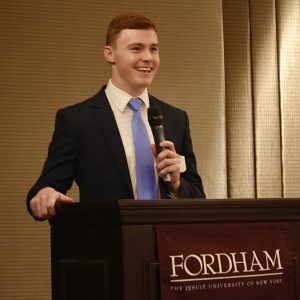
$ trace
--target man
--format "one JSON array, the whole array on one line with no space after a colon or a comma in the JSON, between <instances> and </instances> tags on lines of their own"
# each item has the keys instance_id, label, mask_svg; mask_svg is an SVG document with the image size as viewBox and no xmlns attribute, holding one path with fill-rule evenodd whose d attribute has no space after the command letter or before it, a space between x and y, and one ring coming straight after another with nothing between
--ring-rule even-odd
<instances>
[{"instance_id":1,"label":"man","mask_svg":"<svg viewBox=\"0 0 300 300\"><path fill-rule=\"evenodd\" d=\"M146 127L151 142L153 145L153 136L147 120L147 107L152 106L159 106L162 112L166 140L159 144L166 149L158 154L153 148L153 166L156 175L160 198L196 198L205 197L201 181L196 168L196 162L192 147L187 114L183 111L169 105L148 94L147 88L151 83L159 67L160 62L158 40L155 25L146 17L136 14L124 14L113 19L108 28L104 56L111 66L111 78L106 86L101 89L95 96L81 103L59 110L56 117L56 125L52 141L49 147L48 156L41 175L37 182L28 193L27 200L27 208L35 218L41 220L50 218L55 215L55 202L75 202L65 194L71 186L74 179L78 185L80 192L80 201L99 201L103 199L137 199L137 181L135 153L131 123L133 112L127 105L130 99L137 97L142 100L141 115ZM170 181L164 181L165 176L169 176Z\"/></svg>"}]
</instances>

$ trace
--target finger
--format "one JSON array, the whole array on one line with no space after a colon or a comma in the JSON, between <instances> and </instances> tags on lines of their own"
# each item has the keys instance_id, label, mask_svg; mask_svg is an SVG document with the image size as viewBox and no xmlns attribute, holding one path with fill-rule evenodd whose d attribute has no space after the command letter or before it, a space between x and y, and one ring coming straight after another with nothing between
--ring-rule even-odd
<instances>
[{"instance_id":1,"label":"finger","mask_svg":"<svg viewBox=\"0 0 300 300\"><path fill-rule=\"evenodd\" d=\"M177 156L173 158L165 158L161 160L159 160L157 164L157 168L159 171L164 169L168 167L172 167L172 171L176 171L177 168L179 172L180 170L180 158Z\"/></svg>"},{"instance_id":2,"label":"finger","mask_svg":"<svg viewBox=\"0 0 300 300\"><path fill-rule=\"evenodd\" d=\"M30 208L31 212L34 217L38 217L38 213L37 202L37 200L35 196L30 202Z\"/></svg>"},{"instance_id":3,"label":"finger","mask_svg":"<svg viewBox=\"0 0 300 300\"><path fill-rule=\"evenodd\" d=\"M159 155L157 157L159 161L162 161L166 159L176 159L174 158L180 159L180 157L177 153L170 150L167 150L167 149L159 153Z\"/></svg>"},{"instance_id":4,"label":"finger","mask_svg":"<svg viewBox=\"0 0 300 300\"><path fill-rule=\"evenodd\" d=\"M42 220L46 218L47 218L47 212L44 211L43 205L41 201L40 197L38 197L36 198L31 200L30 205L31 210L32 214L34 217Z\"/></svg>"},{"instance_id":5,"label":"finger","mask_svg":"<svg viewBox=\"0 0 300 300\"><path fill-rule=\"evenodd\" d=\"M57 200L58 195L54 195L50 197L46 203L47 213L48 218L55 216L56 216L55 205L55 204Z\"/></svg>"},{"instance_id":6,"label":"finger","mask_svg":"<svg viewBox=\"0 0 300 300\"><path fill-rule=\"evenodd\" d=\"M31 201L33 205L32 210L34 216L39 219L43 219L47 218L47 210L46 210L44 205L43 204L44 199L45 201L45 197L37 196Z\"/></svg>"},{"instance_id":7,"label":"finger","mask_svg":"<svg viewBox=\"0 0 300 300\"><path fill-rule=\"evenodd\" d=\"M54 205L55 201L55 198L57 193L43 193L43 192L34 197L36 198L32 200L35 204L35 216L39 219L48 219L52 216L55 215Z\"/></svg>"},{"instance_id":8,"label":"finger","mask_svg":"<svg viewBox=\"0 0 300 300\"><path fill-rule=\"evenodd\" d=\"M56 202L69 203L75 202L75 201L74 199L63 194L60 194L59 197Z\"/></svg>"},{"instance_id":9,"label":"finger","mask_svg":"<svg viewBox=\"0 0 300 300\"><path fill-rule=\"evenodd\" d=\"M158 162L161 162L165 160L170 157L171 157L172 153L172 152L168 150L163 150L165 151L161 151L158 155L157 158Z\"/></svg>"},{"instance_id":10,"label":"finger","mask_svg":"<svg viewBox=\"0 0 300 300\"><path fill-rule=\"evenodd\" d=\"M65 203L72 203L76 202L75 200L69 197L64 195L60 195L60 196L56 201L54 205L54 210L57 204L58 205Z\"/></svg>"},{"instance_id":11,"label":"finger","mask_svg":"<svg viewBox=\"0 0 300 300\"><path fill-rule=\"evenodd\" d=\"M33 197L29 203L31 213L34 214L36 210L35 203L35 197Z\"/></svg>"},{"instance_id":12,"label":"finger","mask_svg":"<svg viewBox=\"0 0 300 300\"><path fill-rule=\"evenodd\" d=\"M56 193L49 198L47 202L47 209L48 215L52 217L57 215L55 208L55 204L58 203L66 203L75 202L75 200L61 193Z\"/></svg>"},{"instance_id":13,"label":"finger","mask_svg":"<svg viewBox=\"0 0 300 300\"><path fill-rule=\"evenodd\" d=\"M171 178L171 180L172 182L172 178L176 177L177 178L179 177L180 173L178 169L179 168L176 168L172 166L167 166L167 167L163 169L159 172L159 176L162 177L163 177L168 174L170 174Z\"/></svg>"},{"instance_id":14,"label":"finger","mask_svg":"<svg viewBox=\"0 0 300 300\"><path fill-rule=\"evenodd\" d=\"M174 183L178 181L179 181L180 177L180 173L179 169L173 166L168 166L159 172L158 175L159 177L164 179L164 182L165 181L169 182ZM168 178L168 180L165 180L166 179L164 178ZM169 177L166 177L167 176Z\"/></svg>"},{"instance_id":15,"label":"finger","mask_svg":"<svg viewBox=\"0 0 300 300\"><path fill-rule=\"evenodd\" d=\"M160 144L160 146L169 150L173 152L176 152L175 147L173 142L165 140L166 141L162 141Z\"/></svg>"},{"instance_id":16,"label":"finger","mask_svg":"<svg viewBox=\"0 0 300 300\"><path fill-rule=\"evenodd\" d=\"M39 207L39 218L44 219L49 219L51 216L52 215L48 212L51 212L51 202L53 202L53 197L52 197L48 195L41 195L40 197L40 201L38 201Z\"/></svg>"}]
</instances>

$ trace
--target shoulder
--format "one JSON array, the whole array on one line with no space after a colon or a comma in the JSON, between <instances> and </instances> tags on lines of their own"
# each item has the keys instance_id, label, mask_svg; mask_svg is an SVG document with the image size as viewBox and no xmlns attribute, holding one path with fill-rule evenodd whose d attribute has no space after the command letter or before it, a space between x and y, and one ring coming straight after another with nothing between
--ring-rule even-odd
<instances>
[{"instance_id":1,"label":"shoulder","mask_svg":"<svg viewBox=\"0 0 300 300\"><path fill-rule=\"evenodd\" d=\"M105 103L105 100L107 100L105 92L105 87L107 86L103 86L100 90L99 92L87 99L78 103L72 104L72 105L61 108L58 110L58 114L64 114L68 115L69 114L79 114L83 113L91 108L95 107L99 107Z\"/></svg>"},{"instance_id":2,"label":"shoulder","mask_svg":"<svg viewBox=\"0 0 300 300\"><path fill-rule=\"evenodd\" d=\"M150 106L159 106L161 110L163 115L171 116L174 117L185 118L187 117L187 113L182 109L178 108L163 101L149 94Z\"/></svg>"}]
</instances>

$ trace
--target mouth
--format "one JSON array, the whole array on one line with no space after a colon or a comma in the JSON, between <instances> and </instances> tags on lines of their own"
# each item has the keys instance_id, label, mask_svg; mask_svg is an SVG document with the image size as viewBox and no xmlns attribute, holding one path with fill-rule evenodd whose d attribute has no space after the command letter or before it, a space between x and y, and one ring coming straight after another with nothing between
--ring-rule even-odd
<instances>
[{"instance_id":1,"label":"mouth","mask_svg":"<svg viewBox=\"0 0 300 300\"><path fill-rule=\"evenodd\" d=\"M135 69L140 72L145 73L151 73L151 72L153 68L149 67L136 67Z\"/></svg>"}]
</instances>

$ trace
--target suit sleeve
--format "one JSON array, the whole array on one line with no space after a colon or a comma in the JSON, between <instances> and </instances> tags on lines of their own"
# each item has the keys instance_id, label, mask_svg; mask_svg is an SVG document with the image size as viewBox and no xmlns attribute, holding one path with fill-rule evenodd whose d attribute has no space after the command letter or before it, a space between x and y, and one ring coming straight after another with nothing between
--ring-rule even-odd
<instances>
[{"instance_id":1,"label":"suit sleeve","mask_svg":"<svg viewBox=\"0 0 300 300\"><path fill-rule=\"evenodd\" d=\"M45 187L51 187L64 194L71 188L73 180L75 179L77 166L76 143L76 139L74 131L74 128L69 120L63 110L59 110L56 116L55 128L52 140L49 146L47 159L45 163L41 174L35 185L30 190L27 196L27 207L30 212L29 202L37 193L41 189Z\"/></svg>"},{"instance_id":2,"label":"suit sleeve","mask_svg":"<svg viewBox=\"0 0 300 300\"><path fill-rule=\"evenodd\" d=\"M205 198L205 194L202 182L197 170L197 165L195 155L193 151L193 147L191 138L190 134L189 123L188 115L184 111L185 121L185 133L183 138L182 149L182 153L179 153L185 156L186 164L186 170L183 174L182 172L180 178L181 183L180 188L180 198Z\"/></svg>"}]
</instances>

